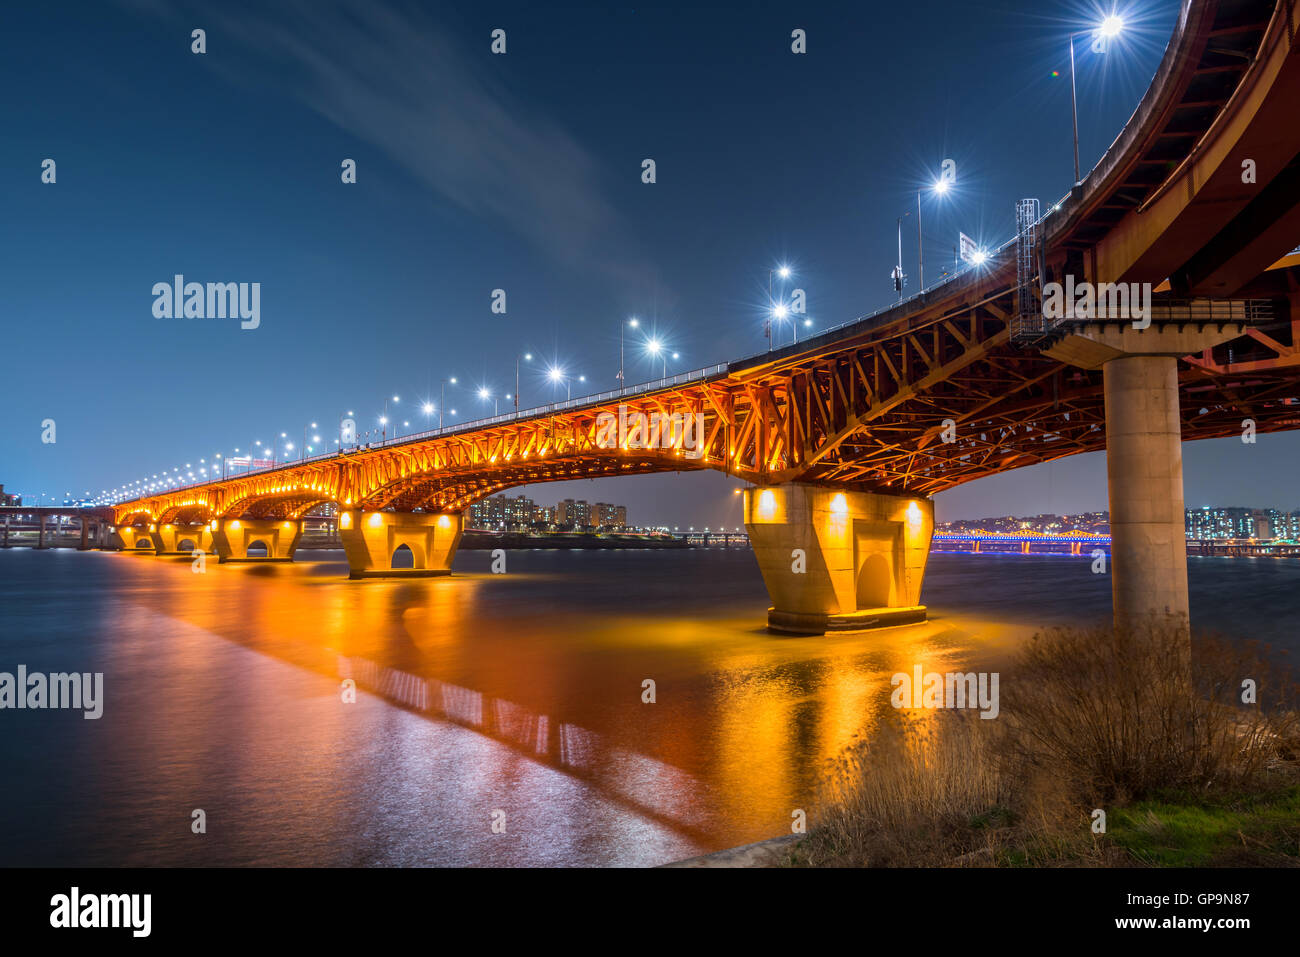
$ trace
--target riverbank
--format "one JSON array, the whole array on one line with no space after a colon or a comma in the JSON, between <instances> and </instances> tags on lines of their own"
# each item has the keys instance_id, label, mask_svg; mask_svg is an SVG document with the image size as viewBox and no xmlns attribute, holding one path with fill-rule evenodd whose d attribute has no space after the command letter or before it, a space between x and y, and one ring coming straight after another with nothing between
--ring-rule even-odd
<instances>
[{"instance_id":1,"label":"riverbank","mask_svg":"<svg viewBox=\"0 0 1300 957\"><path fill-rule=\"evenodd\" d=\"M952 701L955 675L938 676L937 701L922 705L904 695L871 739L845 749L824 784L822 801L807 840L793 847L787 863L797 866L1277 866L1300 867L1300 719L1293 676L1251 645L1187 637L1175 626L1152 622L1123 634L1108 627L1048 630L1037 635L1016 654L1001 677L1006 697L996 721Z\"/></svg>"}]
</instances>

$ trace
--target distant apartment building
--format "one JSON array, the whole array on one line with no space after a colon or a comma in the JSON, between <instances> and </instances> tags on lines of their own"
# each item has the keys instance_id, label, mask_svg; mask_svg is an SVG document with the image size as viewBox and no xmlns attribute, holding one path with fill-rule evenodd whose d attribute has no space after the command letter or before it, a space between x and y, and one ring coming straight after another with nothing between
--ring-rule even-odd
<instances>
[{"instance_id":1,"label":"distant apartment building","mask_svg":"<svg viewBox=\"0 0 1300 957\"><path fill-rule=\"evenodd\" d=\"M554 507L539 505L525 495L514 496L498 495L480 500L469 507L467 517L467 528L499 531L535 528L552 529L562 528L583 529L595 528L622 529L626 527L626 506L603 503L590 504L584 500L566 499Z\"/></svg>"},{"instance_id":2,"label":"distant apartment building","mask_svg":"<svg viewBox=\"0 0 1300 957\"><path fill-rule=\"evenodd\" d=\"M626 506L604 503L596 503L592 509L592 517L593 523L596 527L610 529L625 529L627 524Z\"/></svg>"},{"instance_id":3,"label":"distant apartment building","mask_svg":"<svg viewBox=\"0 0 1300 957\"><path fill-rule=\"evenodd\" d=\"M506 529L507 503L507 497L503 495L498 495L479 500L471 505L468 510L467 521L467 527L477 529L500 531Z\"/></svg>"},{"instance_id":4,"label":"distant apartment building","mask_svg":"<svg viewBox=\"0 0 1300 957\"><path fill-rule=\"evenodd\" d=\"M583 500L566 499L558 503L554 511L554 519L556 526L562 528L585 529L592 528L616 530L624 530L627 526L627 515L626 506L607 503L591 504Z\"/></svg>"},{"instance_id":5,"label":"distant apartment building","mask_svg":"<svg viewBox=\"0 0 1300 957\"><path fill-rule=\"evenodd\" d=\"M20 495L5 493L3 484L0 484L0 505L7 506L21 506L22 502Z\"/></svg>"},{"instance_id":6,"label":"distant apartment building","mask_svg":"<svg viewBox=\"0 0 1300 957\"><path fill-rule=\"evenodd\" d=\"M579 529L592 527L591 514L591 509L588 503L584 500L565 499L558 503L556 509L556 524L560 527Z\"/></svg>"},{"instance_id":7,"label":"distant apartment building","mask_svg":"<svg viewBox=\"0 0 1300 957\"><path fill-rule=\"evenodd\" d=\"M1235 507L1228 508L1208 506L1200 509L1187 509L1186 514L1187 536L1191 539L1252 539L1263 540L1284 539L1295 540L1300 534L1300 512L1283 512L1277 509L1254 509Z\"/></svg>"}]
</instances>

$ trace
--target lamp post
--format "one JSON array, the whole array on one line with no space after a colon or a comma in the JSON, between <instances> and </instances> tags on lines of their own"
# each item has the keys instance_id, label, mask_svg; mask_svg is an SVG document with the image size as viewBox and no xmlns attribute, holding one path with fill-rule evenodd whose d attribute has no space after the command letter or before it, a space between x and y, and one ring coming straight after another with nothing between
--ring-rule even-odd
<instances>
[{"instance_id":1,"label":"lamp post","mask_svg":"<svg viewBox=\"0 0 1300 957\"><path fill-rule=\"evenodd\" d=\"M624 390L625 383L624 370L624 336L625 326L629 325L634 328L638 327L638 319L633 317L626 323L620 323L620 363L618 376L620 384L620 395Z\"/></svg>"},{"instance_id":2,"label":"lamp post","mask_svg":"<svg viewBox=\"0 0 1300 957\"><path fill-rule=\"evenodd\" d=\"M519 399L520 389L520 365L521 357L517 355L516 364L516 390L514 396L514 406L517 413L520 407ZM525 353L522 357L522 361L531 361L532 358L531 353Z\"/></svg>"},{"instance_id":3,"label":"lamp post","mask_svg":"<svg viewBox=\"0 0 1300 957\"><path fill-rule=\"evenodd\" d=\"M1104 19L1101 24L1091 29L1073 32L1069 36L1069 42L1073 136L1075 183L1080 182L1079 139L1078 134L1075 59L1074 49L1076 37L1087 34L1096 34L1100 39L1107 40L1119 34L1124 26L1123 18L1113 14Z\"/></svg>"},{"instance_id":4,"label":"lamp post","mask_svg":"<svg viewBox=\"0 0 1300 957\"><path fill-rule=\"evenodd\" d=\"M666 378L666 364L667 358L662 345L657 339L652 339L647 342L647 348L653 357L660 357L663 361L662 374L662 378Z\"/></svg>"},{"instance_id":5,"label":"lamp post","mask_svg":"<svg viewBox=\"0 0 1300 957\"><path fill-rule=\"evenodd\" d=\"M768 351L772 351L772 329L771 325L775 310L775 302L773 297L772 282L774 274L779 275L783 280L789 277L790 273L788 266L782 265L782 266L769 269L769 309L768 318L765 324L765 333L768 340Z\"/></svg>"},{"instance_id":6,"label":"lamp post","mask_svg":"<svg viewBox=\"0 0 1300 957\"><path fill-rule=\"evenodd\" d=\"M921 212L921 190L916 193L916 208L918 232L918 293L924 290L923 235ZM932 185L931 190L941 196L947 194L950 184L947 179L939 179ZM900 221L900 258L901 262L901 218Z\"/></svg>"},{"instance_id":7,"label":"lamp post","mask_svg":"<svg viewBox=\"0 0 1300 957\"><path fill-rule=\"evenodd\" d=\"M439 432L443 427L443 410L445 407L445 388L449 381L453 386L457 381L456 377L452 377L441 381L441 400L439 408Z\"/></svg>"},{"instance_id":8,"label":"lamp post","mask_svg":"<svg viewBox=\"0 0 1300 957\"><path fill-rule=\"evenodd\" d=\"M552 383L558 383L562 381L566 384L566 400L571 400L571 389L572 379L568 376L560 369L556 367L551 367L548 372L548 377Z\"/></svg>"}]
</instances>

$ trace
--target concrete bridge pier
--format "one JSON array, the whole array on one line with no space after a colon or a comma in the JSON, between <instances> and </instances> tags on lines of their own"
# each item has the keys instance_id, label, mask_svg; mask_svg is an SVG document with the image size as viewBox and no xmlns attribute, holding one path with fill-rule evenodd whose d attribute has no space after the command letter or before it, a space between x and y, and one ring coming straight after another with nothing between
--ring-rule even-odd
<instances>
[{"instance_id":1,"label":"concrete bridge pier","mask_svg":"<svg viewBox=\"0 0 1300 957\"><path fill-rule=\"evenodd\" d=\"M147 544L150 555L156 553L156 547L148 530L138 526L115 526L110 528L110 542L114 535L120 543L121 551L143 551L147 549L141 546L142 541Z\"/></svg>"},{"instance_id":2,"label":"concrete bridge pier","mask_svg":"<svg viewBox=\"0 0 1300 957\"><path fill-rule=\"evenodd\" d=\"M1198 353L1243 334L1241 324L1164 324L1136 330L1128 321L1086 323L1046 353L1080 367L1102 370L1105 405L1108 488L1112 544L1111 575L1114 624L1120 629L1129 629L1151 620L1173 621L1185 631L1190 629L1177 357Z\"/></svg>"},{"instance_id":3,"label":"concrete bridge pier","mask_svg":"<svg viewBox=\"0 0 1300 957\"><path fill-rule=\"evenodd\" d=\"M211 554L214 550L213 533L208 523L188 525L184 524L164 523L150 526L150 536L154 544L155 554L161 556L188 556L195 548ZM190 547L182 548L182 543L192 542Z\"/></svg>"},{"instance_id":4,"label":"concrete bridge pier","mask_svg":"<svg viewBox=\"0 0 1300 957\"><path fill-rule=\"evenodd\" d=\"M364 511L358 508L340 512L338 524L339 533L350 567L350 579L383 577L422 577L447 575L463 531L463 515L447 513ZM393 568L394 556L404 545L412 555L412 567Z\"/></svg>"},{"instance_id":5,"label":"concrete bridge pier","mask_svg":"<svg viewBox=\"0 0 1300 957\"><path fill-rule=\"evenodd\" d=\"M302 520L240 518L236 519L216 519L208 525L212 538L212 547L219 558L219 563L247 562L291 562L302 533ZM266 555L250 554L250 550L259 543L265 547Z\"/></svg>"},{"instance_id":6,"label":"concrete bridge pier","mask_svg":"<svg viewBox=\"0 0 1300 957\"><path fill-rule=\"evenodd\" d=\"M919 600L934 524L931 500L794 483L744 490L745 525L772 602L768 615L769 630L794 634L823 634L829 631L849 631L925 620L925 610Z\"/></svg>"}]
</instances>

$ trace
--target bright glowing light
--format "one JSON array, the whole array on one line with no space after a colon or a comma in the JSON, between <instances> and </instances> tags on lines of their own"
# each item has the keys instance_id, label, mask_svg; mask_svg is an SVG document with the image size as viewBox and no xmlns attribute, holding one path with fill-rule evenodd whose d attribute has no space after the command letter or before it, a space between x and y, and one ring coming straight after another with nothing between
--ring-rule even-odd
<instances>
[{"instance_id":1,"label":"bright glowing light","mask_svg":"<svg viewBox=\"0 0 1300 957\"><path fill-rule=\"evenodd\" d=\"M784 320L787 317L788 311L787 307L783 304L779 304L775 306L773 311L776 318Z\"/></svg>"},{"instance_id":2,"label":"bright glowing light","mask_svg":"<svg viewBox=\"0 0 1300 957\"><path fill-rule=\"evenodd\" d=\"M1121 32L1124 26L1124 21L1119 15L1110 15L1104 20L1099 29L1099 32L1102 37L1109 38L1116 36Z\"/></svg>"},{"instance_id":3,"label":"bright glowing light","mask_svg":"<svg viewBox=\"0 0 1300 957\"><path fill-rule=\"evenodd\" d=\"M629 321L629 323L633 328L638 327L639 321L636 317L632 317Z\"/></svg>"},{"instance_id":4,"label":"bright glowing light","mask_svg":"<svg viewBox=\"0 0 1300 957\"><path fill-rule=\"evenodd\" d=\"M830 510L833 514L840 515L845 515L848 511L847 501L843 493L836 493L833 497L830 504Z\"/></svg>"},{"instance_id":5,"label":"bright glowing light","mask_svg":"<svg viewBox=\"0 0 1300 957\"><path fill-rule=\"evenodd\" d=\"M425 402L422 407L422 411L427 415L431 415L434 410L434 405L430 402Z\"/></svg>"},{"instance_id":6,"label":"bright glowing light","mask_svg":"<svg viewBox=\"0 0 1300 957\"><path fill-rule=\"evenodd\" d=\"M653 354L657 356L663 348L657 339L652 339L648 341L647 346L648 350Z\"/></svg>"},{"instance_id":7,"label":"bright glowing light","mask_svg":"<svg viewBox=\"0 0 1300 957\"><path fill-rule=\"evenodd\" d=\"M485 388L480 388L478 391L478 395L481 399L485 399L490 397L489 391Z\"/></svg>"},{"instance_id":8,"label":"bright glowing light","mask_svg":"<svg viewBox=\"0 0 1300 957\"><path fill-rule=\"evenodd\" d=\"M382 416L378 419L381 424L386 425L388 421L387 417L386 416Z\"/></svg>"},{"instance_id":9,"label":"bright glowing light","mask_svg":"<svg viewBox=\"0 0 1300 957\"><path fill-rule=\"evenodd\" d=\"M941 179L935 183L933 188L935 192L941 195L946 193L949 188L949 181Z\"/></svg>"},{"instance_id":10,"label":"bright glowing light","mask_svg":"<svg viewBox=\"0 0 1300 957\"><path fill-rule=\"evenodd\" d=\"M548 370L548 378L553 382L558 382L562 380L564 376L563 372L557 368L553 367Z\"/></svg>"},{"instance_id":11,"label":"bright glowing light","mask_svg":"<svg viewBox=\"0 0 1300 957\"><path fill-rule=\"evenodd\" d=\"M775 496L772 490L768 489L761 492L759 498L759 513L765 517L770 517L776 511L776 501Z\"/></svg>"},{"instance_id":12,"label":"bright glowing light","mask_svg":"<svg viewBox=\"0 0 1300 957\"><path fill-rule=\"evenodd\" d=\"M976 265L981 265L986 261L987 257L986 253L981 250L976 250L972 255L972 262Z\"/></svg>"},{"instance_id":13,"label":"bright glowing light","mask_svg":"<svg viewBox=\"0 0 1300 957\"><path fill-rule=\"evenodd\" d=\"M373 528L378 528L382 526L383 520L381 513L374 513L369 520L369 525Z\"/></svg>"},{"instance_id":14,"label":"bright glowing light","mask_svg":"<svg viewBox=\"0 0 1300 957\"><path fill-rule=\"evenodd\" d=\"M440 515L438 519L437 523L439 527L444 528L449 527L450 523L448 516L444 515Z\"/></svg>"},{"instance_id":15,"label":"bright glowing light","mask_svg":"<svg viewBox=\"0 0 1300 957\"><path fill-rule=\"evenodd\" d=\"M922 517L922 513L920 508L916 502L912 502L907 505L906 515L909 525L915 526L920 524Z\"/></svg>"},{"instance_id":16,"label":"bright glowing light","mask_svg":"<svg viewBox=\"0 0 1300 957\"><path fill-rule=\"evenodd\" d=\"M779 276L784 279L789 278L790 274L790 270L788 266L781 266L778 271Z\"/></svg>"}]
</instances>

